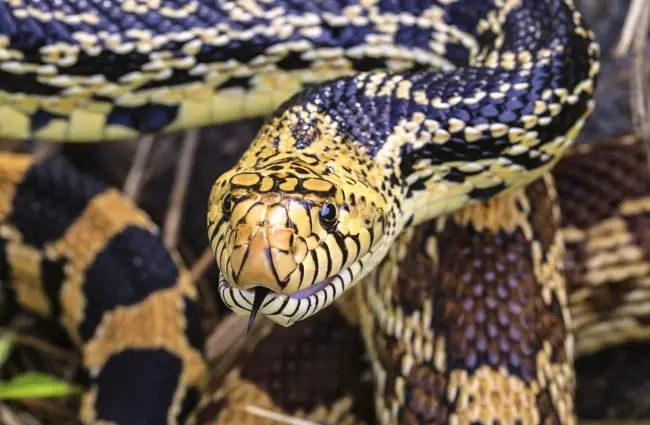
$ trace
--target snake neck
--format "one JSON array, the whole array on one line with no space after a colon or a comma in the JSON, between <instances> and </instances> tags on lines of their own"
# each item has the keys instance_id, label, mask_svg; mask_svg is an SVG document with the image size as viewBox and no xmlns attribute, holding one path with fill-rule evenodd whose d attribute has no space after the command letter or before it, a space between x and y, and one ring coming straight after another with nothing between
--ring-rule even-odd
<instances>
[{"instance_id":1,"label":"snake neck","mask_svg":"<svg viewBox=\"0 0 650 425\"><path fill-rule=\"evenodd\" d=\"M269 298L267 311L286 324L310 316L357 283L361 277L377 265L401 230L528 184L550 169L573 143L591 113L598 70L598 44L569 1L507 1L485 21L476 20L475 42L481 42L479 52L459 68L437 71L417 69L405 72L369 71L315 85L288 100L270 117L240 162L214 185L208 224L214 249L224 277L221 288L231 296L229 306L240 296L239 309L245 314L252 305L252 288L265 286L281 297ZM362 199L363 208L350 209L353 199ZM286 235L280 244L274 240L278 232ZM456 2L446 12L456 10Z\"/></svg>"}]
</instances>

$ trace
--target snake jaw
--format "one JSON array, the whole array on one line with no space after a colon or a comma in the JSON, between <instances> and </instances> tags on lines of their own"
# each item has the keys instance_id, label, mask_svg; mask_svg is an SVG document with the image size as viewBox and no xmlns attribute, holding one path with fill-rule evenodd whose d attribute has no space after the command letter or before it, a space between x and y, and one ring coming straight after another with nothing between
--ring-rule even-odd
<instances>
[{"instance_id":1,"label":"snake jaw","mask_svg":"<svg viewBox=\"0 0 650 425\"><path fill-rule=\"evenodd\" d=\"M271 290L267 292L259 307L255 308L257 299L256 288L242 289L230 284L222 272L219 276L219 285L218 289L220 297L226 306L239 316L248 317L252 315L262 314L281 326L288 327L317 313L331 304L347 291L351 289L365 277L386 255L393 239L391 235L387 234L378 242L376 246L362 257L338 273L303 290L291 293L278 293Z\"/></svg>"},{"instance_id":2,"label":"snake jaw","mask_svg":"<svg viewBox=\"0 0 650 425\"><path fill-rule=\"evenodd\" d=\"M220 296L224 303L236 314L244 317L248 316L250 324L258 313L266 316L274 322L284 327L288 327L301 320L306 319L329 305L358 281L355 277L359 275L362 267L358 262L339 273L306 289L290 294L283 294L267 290L264 297L258 294L258 286L252 290L238 288L230 285L221 273L219 280L219 290Z\"/></svg>"}]
</instances>

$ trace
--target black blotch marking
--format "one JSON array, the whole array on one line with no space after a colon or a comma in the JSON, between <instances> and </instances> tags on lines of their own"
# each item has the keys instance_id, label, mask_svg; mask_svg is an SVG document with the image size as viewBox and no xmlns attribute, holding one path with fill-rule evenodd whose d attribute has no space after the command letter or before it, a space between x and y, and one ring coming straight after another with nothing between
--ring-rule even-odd
<instances>
[{"instance_id":1,"label":"black blotch marking","mask_svg":"<svg viewBox=\"0 0 650 425\"><path fill-rule=\"evenodd\" d=\"M138 227L129 226L110 240L88 268L83 286L83 291L86 301L84 320L79 325L80 336L86 341L91 338L103 315L118 306L132 306L141 302L154 292L174 287L178 278L178 270L160 236ZM146 259L139 257L146 252Z\"/></svg>"},{"instance_id":2,"label":"black blotch marking","mask_svg":"<svg viewBox=\"0 0 650 425\"><path fill-rule=\"evenodd\" d=\"M106 186L98 181L77 171L65 160L61 157L55 157L34 165L29 169L21 182L17 185L11 213L7 221L13 224L22 235L24 243L41 250L45 243L59 239L70 226L79 216L93 197L106 190Z\"/></svg>"},{"instance_id":3,"label":"black blotch marking","mask_svg":"<svg viewBox=\"0 0 650 425\"><path fill-rule=\"evenodd\" d=\"M177 117L179 109L179 105L170 105L150 104L137 107L125 107L117 106L110 112L107 118L107 124L112 125L119 125L125 127L144 133L155 133L161 130L170 123Z\"/></svg>"},{"instance_id":4,"label":"black blotch marking","mask_svg":"<svg viewBox=\"0 0 650 425\"><path fill-rule=\"evenodd\" d=\"M26 95L51 96L56 96L61 94L62 88L57 87L37 81L32 73L18 74L4 71L0 71L0 90L10 93L18 93ZM3 29L3 34L8 34L5 32L7 28L4 22L0 22L0 25ZM0 14L7 13L5 16L12 16L12 12L10 11L0 13Z\"/></svg>"},{"instance_id":5,"label":"black blotch marking","mask_svg":"<svg viewBox=\"0 0 650 425\"><path fill-rule=\"evenodd\" d=\"M490 199L505 189L506 187L504 183L501 183L498 185L486 188L475 188L471 190L468 194L469 198L482 201L486 201Z\"/></svg>"},{"instance_id":6,"label":"black blotch marking","mask_svg":"<svg viewBox=\"0 0 650 425\"><path fill-rule=\"evenodd\" d=\"M357 58L348 58L352 64L353 68L360 72L371 71L379 69L387 69L387 59L379 57L375 58L365 56L365 57L359 59Z\"/></svg>"},{"instance_id":7,"label":"black blotch marking","mask_svg":"<svg viewBox=\"0 0 650 425\"><path fill-rule=\"evenodd\" d=\"M60 291L63 285L65 277L64 269L67 262L65 259L51 260L44 258L41 263L42 277L42 282L44 290L49 302L51 314L53 319L58 319L61 312Z\"/></svg>"},{"instance_id":8,"label":"black blotch marking","mask_svg":"<svg viewBox=\"0 0 650 425\"><path fill-rule=\"evenodd\" d=\"M200 398L200 394L197 388L192 387L187 389L185 396L182 401L181 408L177 416L178 423L183 425L186 421L189 415L197 406Z\"/></svg>"},{"instance_id":9,"label":"black blotch marking","mask_svg":"<svg viewBox=\"0 0 650 425\"><path fill-rule=\"evenodd\" d=\"M456 182L461 183L465 181L465 174L454 167L445 175L445 179L452 182Z\"/></svg>"},{"instance_id":10,"label":"black blotch marking","mask_svg":"<svg viewBox=\"0 0 650 425\"><path fill-rule=\"evenodd\" d=\"M302 52L297 52L291 51L286 56L276 63L276 66L281 69L285 70L308 69L312 62L308 60L302 59Z\"/></svg>"},{"instance_id":11,"label":"black blotch marking","mask_svg":"<svg viewBox=\"0 0 650 425\"><path fill-rule=\"evenodd\" d=\"M230 88L234 88L243 87L247 88L250 87L250 82L251 78L249 77L230 77L226 82L219 86L219 90Z\"/></svg>"},{"instance_id":12,"label":"black blotch marking","mask_svg":"<svg viewBox=\"0 0 650 425\"><path fill-rule=\"evenodd\" d=\"M185 330L186 336L189 344L200 352L203 352L204 342L204 337L202 329L201 314L199 306L197 302L186 297L183 298L184 305L186 329Z\"/></svg>"},{"instance_id":13,"label":"black blotch marking","mask_svg":"<svg viewBox=\"0 0 650 425\"><path fill-rule=\"evenodd\" d=\"M16 295L15 292L8 283L10 282L10 271L6 253L7 245L8 242L4 239L0 238L0 284L1 282L0 289L4 301L3 306L6 308L0 309L0 320L5 324L16 313L17 309Z\"/></svg>"},{"instance_id":14,"label":"black blotch marking","mask_svg":"<svg viewBox=\"0 0 650 425\"><path fill-rule=\"evenodd\" d=\"M93 383L97 385L97 400L96 404L97 420L111 421L117 424L135 424L150 425L167 423L168 408L172 403L182 369L182 362L177 356L165 350L159 349L143 349L135 350L129 349L112 356L101 370Z\"/></svg>"},{"instance_id":15,"label":"black blotch marking","mask_svg":"<svg viewBox=\"0 0 650 425\"><path fill-rule=\"evenodd\" d=\"M32 115L31 128L31 132L36 132L45 127L54 119L66 119L62 115L54 114L41 109L39 109Z\"/></svg>"},{"instance_id":16,"label":"black blotch marking","mask_svg":"<svg viewBox=\"0 0 650 425\"><path fill-rule=\"evenodd\" d=\"M6 249L7 249L7 240L0 238L0 282L10 282L9 262L8 264Z\"/></svg>"}]
</instances>

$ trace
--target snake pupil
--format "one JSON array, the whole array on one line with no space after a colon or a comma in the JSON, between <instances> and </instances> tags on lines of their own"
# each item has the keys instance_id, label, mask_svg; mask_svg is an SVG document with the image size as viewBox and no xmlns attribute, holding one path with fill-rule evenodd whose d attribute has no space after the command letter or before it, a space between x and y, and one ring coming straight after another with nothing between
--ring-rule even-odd
<instances>
[{"instance_id":1,"label":"snake pupil","mask_svg":"<svg viewBox=\"0 0 650 425\"><path fill-rule=\"evenodd\" d=\"M326 229L330 229L336 224L336 220L338 215L336 206L332 203L326 202L321 208L319 212L319 218L322 224Z\"/></svg>"},{"instance_id":2,"label":"snake pupil","mask_svg":"<svg viewBox=\"0 0 650 425\"><path fill-rule=\"evenodd\" d=\"M248 324L248 332L252 328L255 318L260 308L262 303L266 297L270 290L264 287L256 287L255 290L253 304L250 314Z\"/></svg>"}]
</instances>

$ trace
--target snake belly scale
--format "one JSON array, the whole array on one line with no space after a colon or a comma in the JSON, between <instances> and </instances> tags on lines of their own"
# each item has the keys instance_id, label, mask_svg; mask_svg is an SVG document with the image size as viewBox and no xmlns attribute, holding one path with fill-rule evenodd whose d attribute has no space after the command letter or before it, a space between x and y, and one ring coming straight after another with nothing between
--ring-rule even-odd
<instances>
[{"instance_id":1,"label":"snake belly scale","mask_svg":"<svg viewBox=\"0 0 650 425\"><path fill-rule=\"evenodd\" d=\"M0 137L54 141L102 141L177 130L253 116L272 114L239 162L215 182L207 209L208 236L221 273L219 289L223 301L238 314L262 313L286 327L327 307L376 267L404 230L477 202L486 201L534 181L548 171L571 146L592 111L599 68L599 48L591 31L571 0L416 1L380 0L341 1L239 0L235 1L113 0L92 2L3 0L0 6ZM168 339L140 342L144 347L163 346L181 356L183 365L194 364L170 399L169 424L186 414L185 390L196 386L203 361L196 357L197 339L187 335L191 320L184 320ZM76 342L86 349L98 330L110 329L108 309L140 302L145 291L136 292L111 304L65 305L75 313L61 320ZM20 259L40 265L43 248L48 267L73 252L63 228ZM75 304L92 298L78 289L93 257L71 269L77 282L64 286L63 302ZM185 282L165 279L176 291L170 304L187 312L191 296ZM6 239L22 247L26 229L13 232L11 220ZM9 176L7 206L13 202L12 188L19 181ZM140 246L139 237L127 236L127 245ZM84 418L95 421L96 412L88 407ZM97 248L114 235L98 235ZM116 223L114 233L120 235L125 224ZM88 195L77 213L94 197ZM139 335L128 342L137 346ZM174 340L174 350L164 345ZM97 401L108 399L97 392Z\"/></svg>"}]
</instances>

